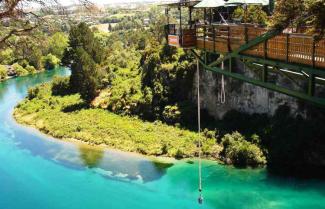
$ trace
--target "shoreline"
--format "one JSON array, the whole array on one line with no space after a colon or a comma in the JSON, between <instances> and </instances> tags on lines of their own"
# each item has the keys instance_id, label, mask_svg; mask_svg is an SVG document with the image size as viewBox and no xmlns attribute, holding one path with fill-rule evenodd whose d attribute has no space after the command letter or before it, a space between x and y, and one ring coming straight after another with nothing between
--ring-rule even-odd
<instances>
[{"instance_id":1,"label":"shoreline","mask_svg":"<svg viewBox=\"0 0 325 209\"><path fill-rule=\"evenodd\" d=\"M180 161L190 161L190 162L198 160L199 159L193 158L186 158L178 159L171 157L165 156L147 155L137 152L128 151L115 148L109 146L105 144L102 144L98 145L86 142L78 139L70 138L58 138L46 133L43 131L39 129L34 125L30 125L24 124L19 122L15 116L15 111L13 111L12 114L13 121L18 125L31 132L34 133L41 135L45 137L49 140L56 142L70 143L76 145L86 146L90 148L95 150L98 149L102 149L110 151L119 152L125 153L131 156L133 155L140 156L154 162L169 163L176 163ZM220 161L209 159L203 158L202 161L204 161L216 163L222 165L226 165Z\"/></svg>"},{"instance_id":2,"label":"shoreline","mask_svg":"<svg viewBox=\"0 0 325 209\"><path fill-rule=\"evenodd\" d=\"M138 154L150 158L167 161L183 160L194 161L198 158L197 133L190 130L168 125L161 122L150 122L129 116L122 116L100 108L78 109L81 102L80 96L76 94L67 95L63 97L51 95L51 86L49 84L40 87L27 98L18 103L13 112L13 116L17 123L36 129L42 133L53 138L71 142L78 144L82 144L97 148L109 149ZM222 144L217 143L215 136L208 136L204 138L206 146L202 147L202 159L225 165L243 168L263 168L265 159L258 146L250 143L247 149L242 151L249 153L254 156L246 159L242 166L236 163L235 154L223 155L221 152L225 149ZM242 140L243 137L238 133L227 136L233 141L237 139ZM250 142L240 141L239 145L233 143L233 146L243 145L237 149L229 146L233 151L237 151L237 150Z\"/></svg>"}]
</instances>

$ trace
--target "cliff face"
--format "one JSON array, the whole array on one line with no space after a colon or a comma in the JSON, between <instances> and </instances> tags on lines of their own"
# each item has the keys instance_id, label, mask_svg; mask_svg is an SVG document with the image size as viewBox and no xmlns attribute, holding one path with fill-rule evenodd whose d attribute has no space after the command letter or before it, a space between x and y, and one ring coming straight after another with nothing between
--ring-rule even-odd
<instances>
[{"instance_id":1,"label":"cliff face","mask_svg":"<svg viewBox=\"0 0 325 209\"><path fill-rule=\"evenodd\" d=\"M251 114L254 113L265 113L272 117L280 105L288 105L291 109L292 113L298 113L305 115L303 111L299 110L299 105L297 100L298 99L257 86L224 76L225 96L225 103L222 103L220 97L222 87L222 83L221 81L222 77L220 74L204 70L201 67L200 74L200 88L201 106L209 112L209 114L213 116L217 119L221 119L227 111L234 110ZM244 65L237 61L237 70L251 77L256 76L252 70L245 69ZM286 78L280 77L272 77L279 84L285 86L294 86ZM197 85L197 75L195 75L193 93L193 100L197 102L197 95L196 91Z\"/></svg>"},{"instance_id":2,"label":"cliff face","mask_svg":"<svg viewBox=\"0 0 325 209\"><path fill-rule=\"evenodd\" d=\"M317 177L324 178L325 174L325 131L322 127L325 122L325 109L314 106L291 97L234 79L225 77L225 91L226 99L224 104L220 103L221 81L221 75L201 69L200 72L200 94L201 106L217 119L221 119L222 127L226 127L228 132L237 130L243 133L250 134L257 133L261 138L261 142L268 152L268 169L274 173L280 173L286 175L300 175L304 177ZM283 76L271 75L269 77L270 81L282 86L297 89L307 85L303 83L295 83ZM260 76L256 70L252 69L245 69L242 63L237 63L236 72L242 73L252 77ZM197 102L197 81L195 76L192 97L193 101ZM223 118L224 115L233 110L244 113L240 115L236 114ZM252 116L253 113L259 113L259 116Z\"/></svg>"}]
</instances>

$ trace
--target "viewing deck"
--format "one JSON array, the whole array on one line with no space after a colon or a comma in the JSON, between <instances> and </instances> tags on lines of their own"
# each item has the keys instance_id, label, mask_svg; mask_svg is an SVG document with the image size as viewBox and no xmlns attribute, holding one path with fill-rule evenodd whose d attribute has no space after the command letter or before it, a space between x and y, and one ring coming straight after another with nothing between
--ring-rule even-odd
<instances>
[{"instance_id":1,"label":"viewing deck","mask_svg":"<svg viewBox=\"0 0 325 209\"><path fill-rule=\"evenodd\" d=\"M312 36L295 33L278 33L268 38L264 38L262 37L268 33L267 28L257 27L248 24L232 25L224 25L220 24L210 25L196 25L184 27L182 30L178 29L175 24L170 24L166 26L168 37L168 41L169 45L190 49L198 49L221 54L231 53L240 50L239 54L288 63L299 64L315 68L325 69L325 39L317 40ZM252 42L256 42L251 44L251 48L248 44Z\"/></svg>"}]
</instances>

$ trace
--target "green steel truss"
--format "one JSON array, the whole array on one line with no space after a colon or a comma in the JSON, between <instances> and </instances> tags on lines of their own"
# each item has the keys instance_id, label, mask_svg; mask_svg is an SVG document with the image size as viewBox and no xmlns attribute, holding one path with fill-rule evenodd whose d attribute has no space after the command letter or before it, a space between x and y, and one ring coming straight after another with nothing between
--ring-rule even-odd
<instances>
[{"instance_id":1,"label":"green steel truss","mask_svg":"<svg viewBox=\"0 0 325 209\"><path fill-rule=\"evenodd\" d=\"M271 31L251 41L244 45L243 45L238 49L232 52L225 54L221 54L217 52L210 52L203 50L200 56L193 48L191 51L199 61L205 70L214 72L258 86L274 91L282 93L302 100L310 102L324 108L325 106L325 98L320 98L315 95L315 89L316 85L325 85L325 71L323 70L314 68L310 66L306 66L298 64L294 64L265 58L251 56L240 54L248 49L266 41L271 38L279 34L279 31ZM245 65L253 63L257 65L261 75L260 78L251 78L245 75L233 71L233 59L240 59ZM307 82L307 87L303 87L302 91L290 89L273 83L268 80L270 73L280 74L286 77L294 83L299 85L301 80ZM221 56L217 60L210 63L207 62L207 53L217 54ZM223 61L227 61L229 63L228 68L223 70L219 66Z\"/></svg>"}]
</instances>

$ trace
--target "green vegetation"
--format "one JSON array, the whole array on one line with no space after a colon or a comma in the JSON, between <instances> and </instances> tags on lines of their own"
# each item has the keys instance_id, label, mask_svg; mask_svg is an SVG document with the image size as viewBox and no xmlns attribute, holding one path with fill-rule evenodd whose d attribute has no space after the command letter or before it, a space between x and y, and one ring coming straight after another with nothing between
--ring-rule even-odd
<instances>
[{"instance_id":1,"label":"green vegetation","mask_svg":"<svg viewBox=\"0 0 325 209\"><path fill-rule=\"evenodd\" d=\"M164 30L165 18L157 7L153 7L146 12L131 12L126 15L114 10L111 16L101 21L109 24L110 32L105 33L89 28L85 22L72 27L68 36L60 32L49 32L37 31L35 41L29 37L16 37L15 41L28 50L22 50L18 47L12 47L0 53L1 64L15 64L21 75L45 68L52 68L59 64L62 59L63 64L71 67L72 74L70 78L55 78L52 83L30 89L27 99L18 106L15 112L15 116L19 122L36 127L46 133L59 138L73 138L93 144L105 144L111 147L145 154L169 156L179 158L197 156L196 121L196 104L192 103L193 83L196 66L194 57L186 51L165 45ZM274 117L256 114L250 115L233 111L228 112L223 120L215 121L203 109L202 113L204 132L202 152L206 158L217 159L239 167L251 166L255 167L265 165L267 160L269 166L278 165L297 168L301 164L310 165L310 159L319 161L324 158L317 149L312 158L303 148L312 153L312 143L319 144L320 150L324 148L318 140L322 137L319 131L309 125L310 121L301 120L314 132L303 131L298 122L301 119L290 117L280 118L279 113ZM265 11L259 6L249 6L246 16L242 8L236 9L233 16L249 23L264 25L270 23L272 27L281 28L301 25L303 19L308 21L303 26L313 26L314 31L322 33L323 19L319 1L300 0L296 3L292 1L278 1L274 17L269 20ZM284 128L290 129L290 134L282 134ZM194 16L204 16L196 12ZM175 21L172 13L171 22ZM150 19L149 23L143 19ZM312 138L309 142L305 140Z\"/></svg>"},{"instance_id":2,"label":"green vegetation","mask_svg":"<svg viewBox=\"0 0 325 209\"><path fill-rule=\"evenodd\" d=\"M30 89L28 93L28 98L19 104L15 110L14 115L18 122L36 127L43 132L58 138L67 139L77 139L92 144L98 145L103 144L113 148L150 155L180 158L197 156L198 150L197 151L198 138L195 132L164 124L158 121L153 122L145 122L137 118L128 116L121 116L114 114L102 109L94 109L88 108L78 94L72 94L65 96L54 96L54 93L60 95L67 90L68 78L55 78L51 84L45 84ZM203 155L207 158L218 160L226 159L230 158L237 166L259 166L265 164L265 159L261 151L257 146L245 141L241 135L237 133L227 136L221 139L222 143L218 145L215 132L205 130L202 137L203 143ZM224 150L222 144L226 145ZM239 161L235 161L240 156Z\"/></svg>"},{"instance_id":3,"label":"green vegetation","mask_svg":"<svg viewBox=\"0 0 325 209\"><path fill-rule=\"evenodd\" d=\"M101 63L103 58L103 51L102 47L97 39L96 40L93 33L90 29L85 23L81 23L77 26L70 29L69 41L70 47L66 49L65 56L65 62L71 64L71 70L70 87L76 92L80 93L82 99L89 103L98 95L98 91L100 87L101 75L99 69L97 65Z\"/></svg>"},{"instance_id":4,"label":"green vegetation","mask_svg":"<svg viewBox=\"0 0 325 209\"><path fill-rule=\"evenodd\" d=\"M235 11L233 12L232 17L237 19L241 19L244 22L249 23L253 23L261 25L266 25L268 22L268 18L267 13L263 10L262 6L250 5L249 4L246 15L244 9L241 7L237 7Z\"/></svg>"},{"instance_id":5,"label":"green vegetation","mask_svg":"<svg viewBox=\"0 0 325 209\"><path fill-rule=\"evenodd\" d=\"M261 165L266 164L266 159L262 151L257 145L245 140L245 137L240 134L241 133L235 132L232 134L226 134L222 139L222 144L224 147L224 155L226 159L226 162L231 163L238 166L247 166L245 165L257 166Z\"/></svg>"},{"instance_id":6,"label":"green vegetation","mask_svg":"<svg viewBox=\"0 0 325 209\"><path fill-rule=\"evenodd\" d=\"M59 32L59 29L54 29L55 32L46 31L44 27L40 27L33 30L25 35L13 35L8 38L0 47L0 65L8 65L13 67L14 71L10 73L13 75L22 76L43 71L45 69L49 70L54 68L61 64L61 60L63 56L65 50L68 45L68 39L66 34L62 32ZM15 26L9 25L8 29ZM0 28L2 27L0 23Z\"/></svg>"},{"instance_id":7,"label":"green vegetation","mask_svg":"<svg viewBox=\"0 0 325 209\"><path fill-rule=\"evenodd\" d=\"M70 85L70 81L69 77L64 78L62 77L54 77L53 81L52 82L52 86L51 90L53 95L56 96L60 96L69 95L67 94L71 93Z\"/></svg>"},{"instance_id":8,"label":"green vegetation","mask_svg":"<svg viewBox=\"0 0 325 209\"><path fill-rule=\"evenodd\" d=\"M42 60L43 64L46 69L53 69L57 67L60 63L60 59L55 56L56 55L49 54L48 55L43 57Z\"/></svg>"},{"instance_id":9,"label":"green vegetation","mask_svg":"<svg viewBox=\"0 0 325 209\"><path fill-rule=\"evenodd\" d=\"M278 0L276 3L275 12L271 19L271 27L279 29L283 29L290 26L298 29L302 27L311 27L311 30L307 30L307 32L314 33L318 34L318 38L324 37L325 21L325 11L324 0Z\"/></svg>"},{"instance_id":10,"label":"green vegetation","mask_svg":"<svg viewBox=\"0 0 325 209\"><path fill-rule=\"evenodd\" d=\"M14 63L16 64L13 64L13 68L16 72L18 76L23 76L28 75L29 72L23 67L19 64L18 63Z\"/></svg>"},{"instance_id":11,"label":"green vegetation","mask_svg":"<svg viewBox=\"0 0 325 209\"><path fill-rule=\"evenodd\" d=\"M1 65L0 66L0 80L2 80L6 79L7 75L7 70L5 66Z\"/></svg>"},{"instance_id":12,"label":"green vegetation","mask_svg":"<svg viewBox=\"0 0 325 209\"><path fill-rule=\"evenodd\" d=\"M68 42L68 38L66 34L62 32L56 32L50 37L49 38L49 44L48 48L49 53L55 56L59 59L61 60L63 57L65 49L67 48L69 44Z\"/></svg>"}]
</instances>

